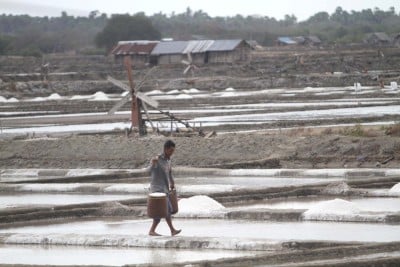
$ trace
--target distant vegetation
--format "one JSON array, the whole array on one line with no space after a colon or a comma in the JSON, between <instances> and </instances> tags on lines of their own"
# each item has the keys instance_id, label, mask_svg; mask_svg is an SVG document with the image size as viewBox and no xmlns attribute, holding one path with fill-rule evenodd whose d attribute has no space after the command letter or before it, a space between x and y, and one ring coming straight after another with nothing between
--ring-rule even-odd
<instances>
[{"instance_id":1,"label":"distant vegetation","mask_svg":"<svg viewBox=\"0 0 400 267\"><path fill-rule=\"evenodd\" d=\"M105 14L100 14L96 11L91 12L87 17L73 17L62 11L61 17L33 17L25 15L0 15L0 55L32 55L39 56L45 53L62 53L72 51L85 54L104 54L115 43L119 40L173 38L177 40L185 40L197 38L204 39L223 39L232 38L257 40L260 44L268 46L273 45L278 36L316 35L325 43L338 43L361 42L367 32L385 32L389 34L400 33L400 14L396 13L394 8L384 11L377 8L348 12L338 7L334 13L320 12L299 23L294 15L286 15L284 19L280 20L268 17L255 16L211 17L201 10L195 11L187 8L186 12L179 14L173 13L169 15L161 13L146 17L144 13L138 13L134 15L113 15L109 17Z\"/></svg>"}]
</instances>

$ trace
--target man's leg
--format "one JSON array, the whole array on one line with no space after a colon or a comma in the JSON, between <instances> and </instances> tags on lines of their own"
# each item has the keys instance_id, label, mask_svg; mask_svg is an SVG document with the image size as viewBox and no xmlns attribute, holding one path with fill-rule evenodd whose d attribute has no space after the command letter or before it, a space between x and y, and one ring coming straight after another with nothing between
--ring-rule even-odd
<instances>
[{"instance_id":1,"label":"man's leg","mask_svg":"<svg viewBox=\"0 0 400 267\"><path fill-rule=\"evenodd\" d=\"M154 217L152 225L149 231L149 235L154 236L159 236L161 235L155 232L155 231L157 227L160 222L160 220L158 217L157 219L155 218Z\"/></svg>"},{"instance_id":2,"label":"man's leg","mask_svg":"<svg viewBox=\"0 0 400 267\"><path fill-rule=\"evenodd\" d=\"M166 216L166 221L170 229L172 237L173 236L178 234L182 231L181 230L177 230L173 227L172 222L171 216L167 217Z\"/></svg>"}]
</instances>

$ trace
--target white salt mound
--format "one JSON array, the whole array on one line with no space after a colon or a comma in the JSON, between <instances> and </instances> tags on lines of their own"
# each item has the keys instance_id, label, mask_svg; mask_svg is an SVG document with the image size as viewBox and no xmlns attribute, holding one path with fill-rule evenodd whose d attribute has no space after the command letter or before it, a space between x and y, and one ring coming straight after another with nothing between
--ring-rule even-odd
<instances>
[{"instance_id":1,"label":"white salt mound","mask_svg":"<svg viewBox=\"0 0 400 267\"><path fill-rule=\"evenodd\" d=\"M333 199L335 200L324 201L320 203L316 204L305 212L303 214L304 219L317 220L315 219L324 220L339 220L344 217L348 217L350 215L355 216L362 211L352 202L341 199Z\"/></svg>"},{"instance_id":2,"label":"white salt mound","mask_svg":"<svg viewBox=\"0 0 400 267\"><path fill-rule=\"evenodd\" d=\"M231 87L227 88L226 87L225 91L230 92L235 91L235 89Z\"/></svg>"},{"instance_id":3,"label":"white salt mound","mask_svg":"<svg viewBox=\"0 0 400 267\"><path fill-rule=\"evenodd\" d=\"M11 98L6 101L10 103L16 103L20 101L14 97Z\"/></svg>"},{"instance_id":4,"label":"white salt mound","mask_svg":"<svg viewBox=\"0 0 400 267\"><path fill-rule=\"evenodd\" d=\"M400 195L400 183L399 183L395 185L389 190L389 194L392 195Z\"/></svg>"},{"instance_id":5,"label":"white salt mound","mask_svg":"<svg viewBox=\"0 0 400 267\"><path fill-rule=\"evenodd\" d=\"M0 97L0 102L7 102L7 99L5 97L1 96Z\"/></svg>"},{"instance_id":6,"label":"white salt mound","mask_svg":"<svg viewBox=\"0 0 400 267\"><path fill-rule=\"evenodd\" d=\"M62 98L58 93L55 93L51 94L51 95L47 97L47 99L52 100L58 100Z\"/></svg>"},{"instance_id":7,"label":"white salt mound","mask_svg":"<svg viewBox=\"0 0 400 267\"><path fill-rule=\"evenodd\" d=\"M92 100L96 100L98 101L105 100L109 100L109 97L103 92L96 92L93 96Z\"/></svg>"},{"instance_id":8,"label":"white salt mound","mask_svg":"<svg viewBox=\"0 0 400 267\"><path fill-rule=\"evenodd\" d=\"M223 205L211 198L207 196L203 195L197 195L199 196L195 196L188 198L186 198L179 200L179 210L178 214L181 215L191 216L212 215L210 214L217 212L222 211L226 208Z\"/></svg>"},{"instance_id":9,"label":"white salt mound","mask_svg":"<svg viewBox=\"0 0 400 267\"><path fill-rule=\"evenodd\" d=\"M199 90L195 88L190 88L192 89L183 90L183 92L188 94L195 93L199 93L200 91Z\"/></svg>"}]
</instances>

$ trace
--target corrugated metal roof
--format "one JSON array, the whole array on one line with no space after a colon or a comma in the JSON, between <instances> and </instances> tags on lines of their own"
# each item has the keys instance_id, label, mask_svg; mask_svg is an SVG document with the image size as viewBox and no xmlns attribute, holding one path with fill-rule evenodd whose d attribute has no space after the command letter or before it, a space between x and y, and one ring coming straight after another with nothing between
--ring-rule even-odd
<instances>
[{"instance_id":1,"label":"corrugated metal roof","mask_svg":"<svg viewBox=\"0 0 400 267\"><path fill-rule=\"evenodd\" d=\"M183 53L203 53L209 50L207 49L216 41L212 40L191 40L193 41L189 41L187 46L184 50Z\"/></svg>"},{"instance_id":2,"label":"corrugated metal roof","mask_svg":"<svg viewBox=\"0 0 400 267\"><path fill-rule=\"evenodd\" d=\"M169 41L165 42L161 42L156 45L151 53L151 55L155 55L172 54L182 54L188 44L188 41Z\"/></svg>"},{"instance_id":3,"label":"corrugated metal roof","mask_svg":"<svg viewBox=\"0 0 400 267\"><path fill-rule=\"evenodd\" d=\"M215 40L213 44L206 50L208 51L231 51L235 49L243 40L237 39L239 40Z\"/></svg>"},{"instance_id":4,"label":"corrugated metal roof","mask_svg":"<svg viewBox=\"0 0 400 267\"><path fill-rule=\"evenodd\" d=\"M297 44L297 42L296 41L289 37L278 37L278 41L286 44Z\"/></svg>"},{"instance_id":5,"label":"corrugated metal roof","mask_svg":"<svg viewBox=\"0 0 400 267\"><path fill-rule=\"evenodd\" d=\"M123 55L142 54L150 54L151 52L158 43L158 41L121 41L112 49L111 54L118 55Z\"/></svg>"}]
</instances>

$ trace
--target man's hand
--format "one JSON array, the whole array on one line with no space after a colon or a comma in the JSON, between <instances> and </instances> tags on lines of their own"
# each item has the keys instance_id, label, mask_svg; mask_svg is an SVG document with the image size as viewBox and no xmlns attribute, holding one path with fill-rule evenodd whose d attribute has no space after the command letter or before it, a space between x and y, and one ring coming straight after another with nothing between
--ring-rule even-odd
<instances>
[{"instance_id":1,"label":"man's hand","mask_svg":"<svg viewBox=\"0 0 400 267\"><path fill-rule=\"evenodd\" d=\"M153 166L157 165L158 161L158 157L155 157L151 159L151 163Z\"/></svg>"}]
</instances>

